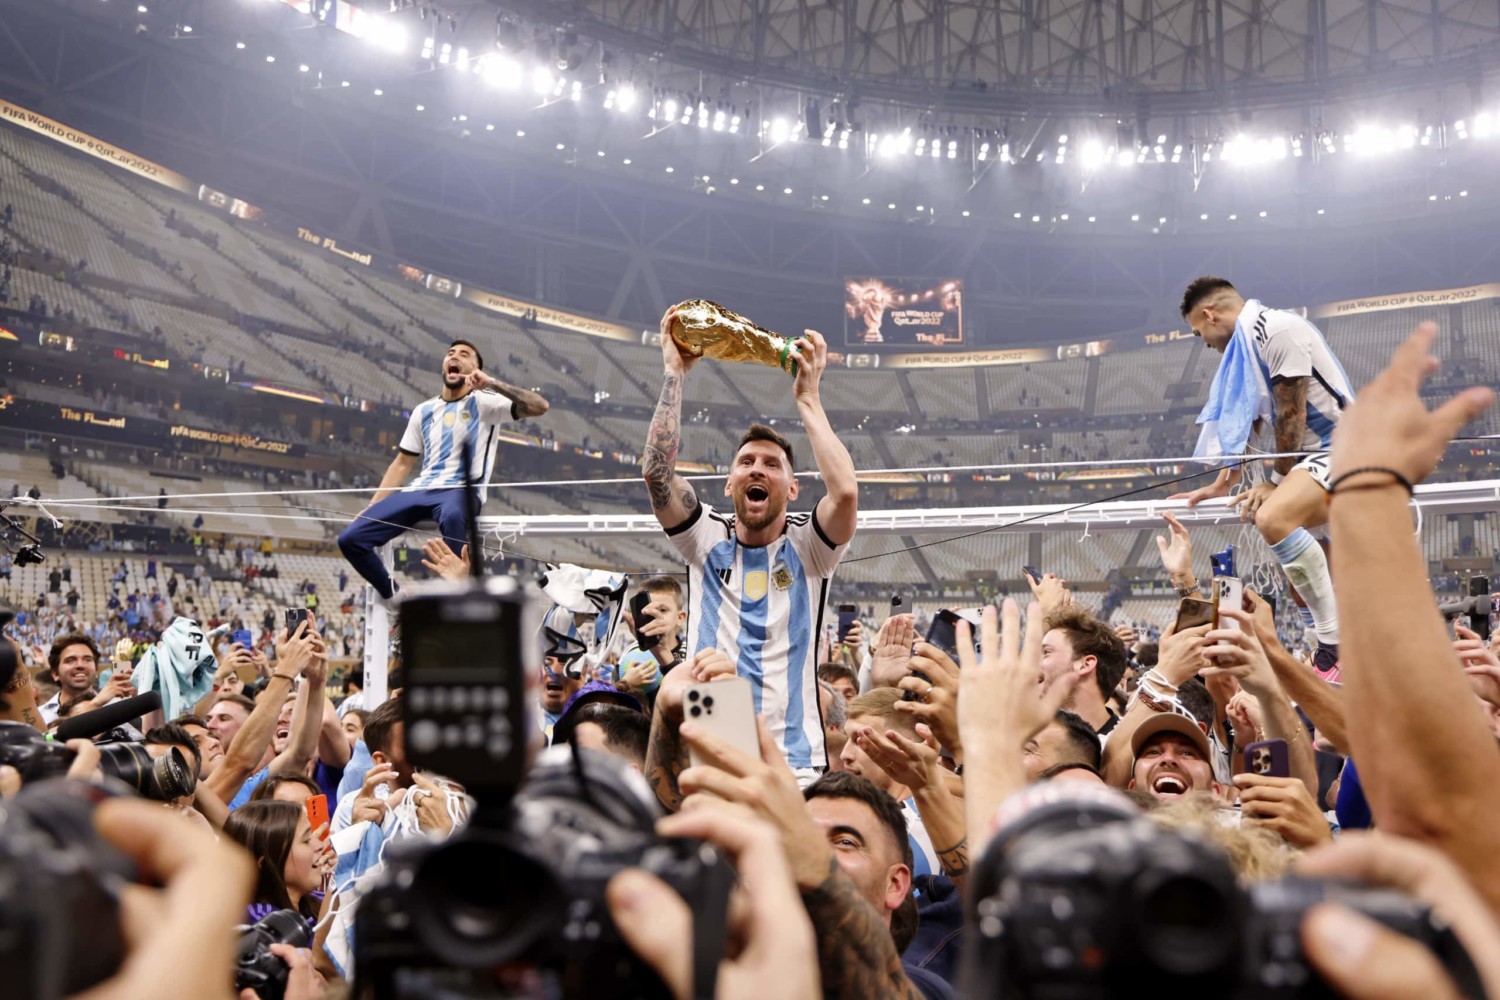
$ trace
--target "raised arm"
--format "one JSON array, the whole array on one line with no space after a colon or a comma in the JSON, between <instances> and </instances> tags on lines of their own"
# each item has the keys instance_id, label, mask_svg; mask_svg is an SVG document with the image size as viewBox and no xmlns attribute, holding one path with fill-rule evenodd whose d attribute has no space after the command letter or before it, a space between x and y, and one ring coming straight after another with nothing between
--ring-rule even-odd
<instances>
[{"instance_id":1,"label":"raised arm","mask_svg":"<svg viewBox=\"0 0 1500 1000\"><path fill-rule=\"evenodd\" d=\"M327 649L310 615L307 637L311 645L311 655L303 671L304 681L297 695L291 722L291 733L286 749L275 757L270 766L271 773L304 773L317 751L327 703L325 692L329 669Z\"/></svg>"},{"instance_id":2,"label":"raised arm","mask_svg":"<svg viewBox=\"0 0 1500 1000\"><path fill-rule=\"evenodd\" d=\"M828 347L823 336L815 331L805 329L803 337L793 343L798 355L798 368L794 389L798 410L826 491L816 508L817 522L833 544L842 545L852 540L856 527L858 504L858 486L852 457L831 426L821 403L819 391L821 378L827 366Z\"/></svg>"},{"instance_id":3,"label":"raised arm","mask_svg":"<svg viewBox=\"0 0 1500 1000\"><path fill-rule=\"evenodd\" d=\"M483 372L477 370L469 375L469 382L472 389L479 390L492 389L502 394L513 402L512 414L517 419L522 419L542 416L550 409L548 401L538 393L532 390L525 389Z\"/></svg>"},{"instance_id":4,"label":"raised arm","mask_svg":"<svg viewBox=\"0 0 1500 1000\"><path fill-rule=\"evenodd\" d=\"M371 505L384 499L406 483L420 466L420 456L403 450L399 449L382 478L378 490L371 499Z\"/></svg>"},{"instance_id":5,"label":"raised arm","mask_svg":"<svg viewBox=\"0 0 1500 1000\"><path fill-rule=\"evenodd\" d=\"M1345 415L1336 434L1332 457L1332 559L1342 631L1345 714L1349 744L1378 829L1434 844L1457 863L1493 908L1500 908L1500 829L1493 821L1500 812L1500 749L1451 645L1427 579L1427 565L1413 531L1407 491L1391 472L1357 470L1390 469L1414 485L1430 474L1448 443L1463 425L1490 405L1494 394L1487 388L1470 388L1429 414L1419 395L1420 385L1438 364L1429 354L1437 327L1425 323L1396 352L1389 367L1366 387Z\"/></svg>"},{"instance_id":6,"label":"raised arm","mask_svg":"<svg viewBox=\"0 0 1500 1000\"><path fill-rule=\"evenodd\" d=\"M684 356L669 333L673 314L670 309L661 320L661 337L664 366L664 379L657 406L650 425L642 461L642 472L648 488L653 512L664 529L670 530L684 524L700 505L692 485L676 474L675 468L681 445L681 409L684 379L697 359Z\"/></svg>"},{"instance_id":7,"label":"raised arm","mask_svg":"<svg viewBox=\"0 0 1500 1000\"><path fill-rule=\"evenodd\" d=\"M1247 589L1246 600L1251 612L1255 631L1260 640L1280 684L1292 702L1303 710L1321 735L1342 752L1347 753L1347 730L1345 726L1342 689L1321 679L1310 666L1297 660L1282 646L1276 633L1273 613L1269 604Z\"/></svg>"},{"instance_id":8,"label":"raised arm","mask_svg":"<svg viewBox=\"0 0 1500 1000\"><path fill-rule=\"evenodd\" d=\"M295 679L311 660L312 644L306 634L311 618L300 623L296 635L278 645L276 666L259 697L254 709L226 748L224 756L206 782L224 803L230 802L248 777L256 772L274 735L275 725Z\"/></svg>"}]
</instances>

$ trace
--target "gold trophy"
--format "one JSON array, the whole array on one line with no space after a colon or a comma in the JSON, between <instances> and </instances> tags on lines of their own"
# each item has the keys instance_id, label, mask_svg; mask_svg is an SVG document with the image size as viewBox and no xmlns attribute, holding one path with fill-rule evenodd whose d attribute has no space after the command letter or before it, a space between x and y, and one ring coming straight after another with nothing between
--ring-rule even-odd
<instances>
[{"instance_id":1,"label":"gold trophy","mask_svg":"<svg viewBox=\"0 0 1500 1000\"><path fill-rule=\"evenodd\" d=\"M764 328L712 301L697 299L685 301L673 307L673 317L669 330L671 337L682 351L692 357L709 357L728 362L752 362L778 368L795 376L798 369L797 357L791 348L791 340Z\"/></svg>"}]
</instances>

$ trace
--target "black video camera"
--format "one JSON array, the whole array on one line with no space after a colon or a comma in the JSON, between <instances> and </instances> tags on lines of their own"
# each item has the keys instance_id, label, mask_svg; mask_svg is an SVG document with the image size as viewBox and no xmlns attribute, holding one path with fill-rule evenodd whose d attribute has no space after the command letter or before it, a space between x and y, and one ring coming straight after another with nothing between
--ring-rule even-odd
<instances>
[{"instance_id":1,"label":"black video camera","mask_svg":"<svg viewBox=\"0 0 1500 1000\"><path fill-rule=\"evenodd\" d=\"M660 977L636 957L614 927L603 897L609 878L627 867L642 867L674 886L695 912L695 973L711 986L722 951L732 871L712 847L690 840L662 840L653 831L660 809L643 778L610 756L559 745L546 751L528 773L528 735L537 731L528 718L525 678L538 676L537 619L530 597L510 578L494 578L411 596L401 603L401 624L406 683L402 699L407 760L415 767L428 768L462 784L479 802L469 826L445 842L399 841L387 847L383 880L362 898L355 923L355 997L507 997L515 992L506 977L518 968L538 970L553 979L552 997L668 997Z\"/></svg>"},{"instance_id":2,"label":"black video camera","mask_svg":"<svg viewBox=\"0 0 1500 1000\"><path fill-rule=\"evenodd\" d=\"M153 756L142 743L130 741L99 743L101 772L123 782L144 797L162 801L173 801L181 797L194 795L198 774L179 748L170 746L162 756ZM76 754L63 744L51 741L34 728L23 723L0 721L0 762L16 768L24 783L65 775Z\"/></svg>"},{"instance_id":3,"label":"black video camera","mask_svg":"<svg viewBox=\"0 0 1500 1000\"><path fill-rule=\"evenodd\" d=\"M1465 996L1483 996L1479 974L1452 930L1421 903L1399 893L1343 883L1291 878L1241 888L1225 854L1209 842L1151 824L1123 794L1100 788L1041 785L1006 803L1010 815L978 863L971 885L969 926L978 931L965 956L969 996L1010 996L1078 1000L1139 995L1250 998L1336 996L1306 961L1301 942L1302 917L1318 902L1338 901L1427 946Z\"/></svg>"},{"instance_id":4,"label":"black video camera","mask_svg":"<svg viewBox=\"0 0 1500 1000\"><path fill-rule=\"evenodd\" d=\"M283 1000L291 968L270 950L271 945L281 943L297 948L307 947L310 938L307 920L294 910L282 909L269 913L254 924L241 926L235 929L240 935L237 951L235 979L235 990L253 989L261 1000Z\"/></svg>"},{"instance_id":5,"label":"black video camera","mask_svg":"<svg viewBox=\"0 0 1500 1000\"><path fill-rule=\"evenodd\" d=\"M1468 597L1458 601L1439 603L1439 610L1447 621L1452 622L1460 618L1467 618L1468 622L1467 627L1485 641L1489 640L1491 633L1491 615L1496 612L1490 592L1490 582L1488 576L1472 576L1468 583Z\"/></svg>"},{"instance_id":6,"label":"black video camera","mask_svg":"<svg viewBox=\"0 0 1500 1000\"><path fill-rule=\"evenodd\" d=\"M26 784L14 798L0 802L0 946L0 960L6 972L0 978L0 1000L60 1000L102 982L117 970L127 951L119 923L120 896L125 885L138 877L132 861L100 838L91 822L95 806L113 793L98 785L68 780L49 780Z\"/></svg>"}]
</instances>

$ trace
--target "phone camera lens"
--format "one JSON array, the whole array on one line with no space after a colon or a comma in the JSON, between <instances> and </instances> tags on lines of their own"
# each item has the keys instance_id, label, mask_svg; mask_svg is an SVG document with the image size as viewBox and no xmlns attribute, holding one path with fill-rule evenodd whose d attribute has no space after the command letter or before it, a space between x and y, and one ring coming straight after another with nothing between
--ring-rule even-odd
<instances>
[{"instance_id":1,"label":"phone camera lens","mask_svg":"<svg viewBox=\"0 0 1500 1000\"><path fill-rule=\"evenodd\" d=\"M712 708L714 702L712 696L706 696L703 700L704 707L708 708Z\"/></svg>"},{"instance_id":2,"label":"phone camera lens","mask_svg":"<svg viewBox=\"0 0 1500 1000\"><path fill-rule=\"evenodd\" d=\"M697 717L701 715L703 710L700 706L695 705L690 707L690 715Z\"/></svg>"},{"instance_id":3,"label":"phone camera lens","mask_svg":"<svg viewBox=\"0 0 1500 1000\"><path fill-rule=\"evenodd\" d=\"M688 699L691 701L696 701L700 698L699 692L691 689L688 693Z\"/></svg>"}]
</instances>

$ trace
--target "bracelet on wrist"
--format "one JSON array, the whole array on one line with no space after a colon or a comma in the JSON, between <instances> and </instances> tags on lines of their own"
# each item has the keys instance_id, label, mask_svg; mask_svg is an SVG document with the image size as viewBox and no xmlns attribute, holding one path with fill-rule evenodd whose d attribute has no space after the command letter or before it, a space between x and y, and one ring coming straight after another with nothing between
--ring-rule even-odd
<instances>
[{"instance_id":1,"label":"bracelet on wrist","mask_svg":"<svg viewBox=\"0 0 1500 1000\"><path fill-rule=\"evenodd\" d=\"M1341 474L1332 480L1328 487L1327 498L1330 502L1337 493L1358 490L1386 488L1397 485L1404 489L1409 498L1414 495L1414 486L1404 474L1392 468L1375 466L1357 468ZM1343 485L1350 479L1366 475L1378 475L1389 477L1390 481L1373 482L1350 486Z\"/></svg>"}]
</instances>

